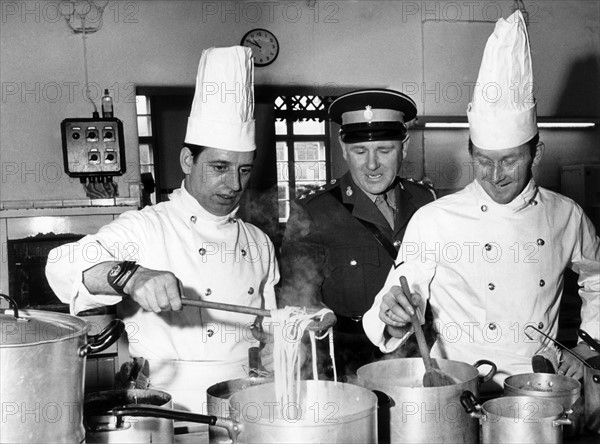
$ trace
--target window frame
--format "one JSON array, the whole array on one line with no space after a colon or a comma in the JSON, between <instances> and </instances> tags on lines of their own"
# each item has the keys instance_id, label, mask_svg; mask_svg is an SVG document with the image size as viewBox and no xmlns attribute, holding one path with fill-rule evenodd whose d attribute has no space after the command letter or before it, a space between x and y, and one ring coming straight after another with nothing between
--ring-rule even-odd
<instances>
[{"instance_id":1,"label":"window frame","mask_svg":"<svg viewBox=\"0 0 600 444\"><path fill-rule=\"evenodd\" d=\"M296 175L296 162L294 146L294 142L323 142L325 150L325 156L323 160L325 164L325 184L331 180L331 131L328 113L328 107L335 97L322 95L289 91L278 95L273 101L274 115L273 126L278 120L286 122L286 134L275 134L275 144L282 142L286 143L287 153L288 199L278 199L278 209L281 202L288 202L288 211L292 201L300 197L296 191L297 180ZM295 121L316 120L324 123L324 134L294 134L294 125ZM318 109L296 109L301 97L319 97L321 104ZM282 216L278 211L279 223L285 224L289 218L289 214ZM285 105L285 109L276 105L277 99L282 99ZM277 170L277 185L286 181L280 180L279 169ZM314 106L311 98L310 103Z\"/></svg>"}]
</instances>

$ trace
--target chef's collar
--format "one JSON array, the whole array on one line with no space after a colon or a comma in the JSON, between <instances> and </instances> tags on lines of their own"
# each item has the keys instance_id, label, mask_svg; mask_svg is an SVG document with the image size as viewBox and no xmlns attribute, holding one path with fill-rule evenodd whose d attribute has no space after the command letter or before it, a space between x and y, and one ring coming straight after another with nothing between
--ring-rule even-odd
<instances>
[{"instance_id":1,"label":"chef's collar","mask_svg":"<svg viewBox=\"0 0 600 444\"><path fill-rule=\"evenodd\" d=\"M229 220L235 218L238 210L239 206L235 207L233 211L226 215L220 216L215 215L207 211L185 188L185 179L182 183L180 188L173 191L173 192L169 197L170 200L180 200L185 211L189 212L190 216L195 216L200 219L213 222L229 222Z\"/></svg>"},{"instance_id":2,"label":"chef's collar","mask_svg":"<svg viewBox=\"0 0 600 444\"><path fill-rule=\"evenodd\" d=\"M505 204L500 204L494 201L486 192L476 179L473 182L475 189L479 196L479 199L484 201L489 205L495 205L517 212L533 204L537 203L535 199L538 190L533 177L522 191L522 192L510 202Z\"/></svg>"}]
</instances>

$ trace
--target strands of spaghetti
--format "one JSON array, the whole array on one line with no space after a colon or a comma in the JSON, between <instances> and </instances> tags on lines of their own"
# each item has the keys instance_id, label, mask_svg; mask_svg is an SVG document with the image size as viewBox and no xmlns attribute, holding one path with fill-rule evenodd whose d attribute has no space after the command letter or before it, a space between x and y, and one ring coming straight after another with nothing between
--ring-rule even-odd
<instances>
[{"instance_id":1,"label":"strands of spaghetti","mask_svg":"<svg viewBox=\"0 0 600 444\"><path fill-rule=\"evenodd\" d=\"M274 363L274 380L276 399L281 410L282 417L286 414L283 412L291 406L300 407L300 401L301 397L300 388L301 369L300 354L301 340L308 325L315 319L321 320L323 316L332 310L323 309L315 313L307 313L305 308L289 306L282 309L272 310L271 315L273 327L274 341L273 357ZM314 332L310 331L311 335L311 343L313 362L316 361L316 349L314 341ZM317 377L315 369L313 377Z\"/></svg>"},{"instance_id":2,"label":"strands of spaghetti","mask_svg":"<svg viewBox=\"0 0 600 444\"><path fill-rule=\"evenodd\" d=\"M318 381L318 372L316 362L317 362L316 349L316 339L321 340L329 336L329 355L332 363L333 371L334 382L337 382L337 369L335 360L333 327L330 327L324 335L320 336L316 336L315 331L309 329L309 334L311 342L312 359L313 371L313 379Z\"/></svg>"}]
</instances>

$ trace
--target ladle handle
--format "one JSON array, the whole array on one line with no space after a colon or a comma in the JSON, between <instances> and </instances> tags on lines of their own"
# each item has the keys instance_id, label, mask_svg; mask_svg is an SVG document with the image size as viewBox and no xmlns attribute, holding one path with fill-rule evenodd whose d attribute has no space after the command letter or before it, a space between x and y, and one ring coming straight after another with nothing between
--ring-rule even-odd
<instances>
[{"instance_id":1,"label":"ladle handle","mask_svg":"<svg viewBox=\"0 0 600 444\"><path fill-rule=\"evenodd\" d=\"M110 412L117 417L127 416L136 417L150 417L192 422L206 424L213 426L221 427L227 429L229 436L233 443L237 443L237 438L241 430L240 425L231 419L210 415L206 415L191 413L187 411L177 410L159 407L148 404L132 404L114 408Z\"/></svg>"},{"instance_id":2,"label":"ladle handle","mask_svg":"<svg viewBox=\"0 0 600 444\"><path fill-rule=\"evenodd\" d=\"M203 308L214 309L235 312L254 315L259 316L267 317L271 316L271 312L269 310L252 307L230 304L200 300L193 300L185 298L182 298L182 305L193 306Z\"/></svg>"},{"instance_id":3,"label":"ladle handle","mask_svg":"<svg viewBox=\"0 0 600 444\"><path fill-rule=\"evenodd\" d=\"M192 306L203 308L214 309L248 314L263 317L271 317L271 311L266 309L230 304L200 300L195 300L184 298L181 299L183 305ZM311 323L307 327L309 330L318 331L326 330L336 324L337 318L333 312L329 312L324 315L322 320L313 319Z\"/></svg>"},{"instance_id":4,"label":"ladle handle","mask_svg":"<svg viewBox=\"0 0 600 444\"><path fill-rule=\"evenodd\" d=\"M413 306L414 310L414 313L411 317L415 335L420 353L422 357L427 371L432 370L434 365L431 359L429 349L422 328L420 320L417 313L416 307ZM406 277L401 275L400 280L402 289L406 297L408 298L412 306L411 293Z\"/></svg>"},{"instance_id":5,"label":"ladle handle","mask_svg":"<svg viewBox=\"0 0 600 444\"><path fill-rule=\"evenodd\" d=\"M573 356L581 362L588 368L592 368L592 366L588 363L580 356L572 351L564 345L555 339L546 334L535 327L531 325L527 325L524 329L525 335L530 339L534 339L526 333L527 328L531 328L564 350Z\"/></svg>"},{"instance_id":6,"label":"ladle handle","mask_svg":"<svg viewBox=\"0 0 600 444\"><path fill-rule=\"evenodd\" d=\"M217 422L218 418L216 416L191 413L186 411L162 408L151 405L141 404L132 404L114 408L110 411L114 416L149 417L171 419L175 420L193 422L206 424L214 426Z\"/></svg>"}]
</instances>

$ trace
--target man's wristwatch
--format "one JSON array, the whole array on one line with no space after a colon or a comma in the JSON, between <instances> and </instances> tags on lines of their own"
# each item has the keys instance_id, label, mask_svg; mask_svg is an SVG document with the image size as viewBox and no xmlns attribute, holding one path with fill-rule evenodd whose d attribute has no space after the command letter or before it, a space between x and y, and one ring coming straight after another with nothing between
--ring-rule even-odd
<instances>
[{"instance_id":1,"label":"man's wristwatch","mask_svg":"<svg viewBox=\"0 0 600 444\"><path fill-rule=\"evenodd\" d=\"M127 296L124 290L125 286L139 267L138 263L131 261L124 261L116 264L110 269L107 275L107 282L119 295L123 296Z\"/></svg>"}]
</instances>

